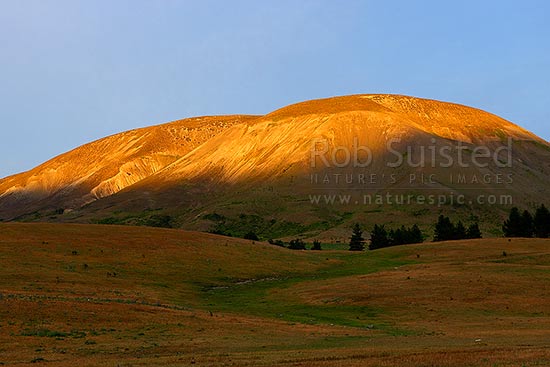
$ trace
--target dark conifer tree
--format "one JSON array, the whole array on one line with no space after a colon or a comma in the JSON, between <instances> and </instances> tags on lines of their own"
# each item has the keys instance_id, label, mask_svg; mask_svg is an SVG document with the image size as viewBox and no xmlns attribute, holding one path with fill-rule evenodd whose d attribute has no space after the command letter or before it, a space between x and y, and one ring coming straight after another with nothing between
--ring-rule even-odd
<instances>
[{"instance_id":1,"label":"dark conifer tree","mask_svg":"<svg viewBox=\"0 0 550 367\"><path fill-rule=\"evenodd\" d=\"M462 221L459 221L456 226L455 226L453 239L458 240L467 238L466 237L466 229L463 224Z\"/></svg>"},{"instance_id":2,"label":"dark conifer tree","mask_svg":"<svg viewBox=\"0 0 550 367\"><path fill-rule=\"evenodd\" d=\"M422 243L424 239L422 232L416 223L411 228L409 232L409 242L407 243L414 243L412 244L418 243Z\"/></svg>"},{"instance_id":3,"label":"dark conifer tree","mask_svg":"<svg viewBox=\"0 0 550 367\"><path fill-rule=\"evenodd\" d=\"M434 242L451 240L455 238L455 227L448 217L440 215L436 224L434 234Z\"/></svg>"},{"instance_id":4,"label":"dark conifer tree","mask_svg":"<svg viewBox=\"0 0 550 367\"><path fill-rule=\"evenodd\" d=\"M371 233L371 238L369 248L371 250L372 250L390 246L390 240L388 236L388 234L384 226L385 225L375 225Z\"/></svg>"},{"instance_id":5,"label":"dark conifer tree","mask_svg":"<svg viewBox=\"0 0 550 367\"><path fill-rule=\"evenodd\" d=\"M321 242L319 240L315 240L313 241L313 245L311 249L311 250L315 250L318 251L322 250L321 246Z\"/></svg>"},{"instance_id":6,"label":"dark conifer tree","mask_svg":"<svg viewBox=\"0 0 550 367\"><path fill-rule=\"evenodd\" d=\"M352 251L363 251L364 249L364 239L362 236L362 231L360 226L359 223L356 223L353 228L353 230L349 245L349 250Z\"/></svg>"},{"instance_id":7,"label":"dark conifer tree","mask_svg":"<svg viewBox=\"0 0 550 367\"><path fill-rule=\"evenodd\" d=\"M529 211L525 210L522 215L521 220L522 222L520 234L520 237L529 237L527 238L533 237L534 229L534 222L533 217Z\"/></svg>"},{"instance_id":8,"label":"dark conifer tree","mask_svg":"<svg viewBox=\"0 0 550 367\"><path fill-rule=\"evenodd\" d=\"M521 237L522 231L523 231L522 227L523 223L522 217L517 207L513 207L510 212L509 217L504 223L502 228L505 237Z\"/></svg>"},{"instance_id":9,"label":"dark conifer tree","mask_svg":"<svg viewBox=\"0 0 550 367\"><path fill-rule=\"evenodd\" d=\"M397 246L402 245L406 243L406 237L407 235L406 230L404 226L402 226L402 227L395 230L390 230L389 241L391 246Z\"/></svg>"},{"instance_id":10,"label":"dark conifer tree","mask_svg":"<svg viewBox=\"0 0 550 367\"><path fill-rule=\"evenodd\" d=\"M466 238L469 239L473 239L482 238L482 235L477 221L469 226L466 232Z\"/></svg>"},{"instance_id":11,"label":"dark conifer tree","mask_svg":"<svg viewBox=\"0 0 550 367\"><path fill-rule=\"evenodd\" d=\"M550 235L550 211L546 208L544 204L543 204L537 208L535 213L534 220L534 235L539 238L548 238Z\"/></svg>"}]
</instances>

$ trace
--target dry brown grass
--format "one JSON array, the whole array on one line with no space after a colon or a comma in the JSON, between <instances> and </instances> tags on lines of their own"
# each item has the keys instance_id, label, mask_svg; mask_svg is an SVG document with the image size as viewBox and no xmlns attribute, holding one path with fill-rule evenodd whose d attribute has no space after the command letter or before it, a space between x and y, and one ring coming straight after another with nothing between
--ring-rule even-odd
<instances>
[{"instance_id":1,"label":"dry brown grass","mask_svg":"<svg viewBox=\"0 0 550 367\"><path fill-rule=\"evenodd\" d=\"M510 243L499 239L399 247L362 254L342 252L295 252L247 241L184 231L128 227L36 224L1 224L0 233L0 363L30 365L32 361L55 366L143 366L147 365L256 366L540 366L550 364L550 274L550 240L514 240ZM237 280L258 279L263 277L289 279L288 283L274 283L265 296L258 292L258 299L246 298L247 302L302 305L322 309L327 306L348 307L369 307L380 311L372 322L388 327L370 329L322 322L302 323L250 312L259 305L242 303L222 312L210 307L205 298L205 289L215 286L234 287L236 292L255 285L234 286ZM400 259L414 262L368 274L368 263ZM306 275L325 272L316 280ZM356 275L346 274L341 269L347 269Z\"/></svg>"}]
</instances>

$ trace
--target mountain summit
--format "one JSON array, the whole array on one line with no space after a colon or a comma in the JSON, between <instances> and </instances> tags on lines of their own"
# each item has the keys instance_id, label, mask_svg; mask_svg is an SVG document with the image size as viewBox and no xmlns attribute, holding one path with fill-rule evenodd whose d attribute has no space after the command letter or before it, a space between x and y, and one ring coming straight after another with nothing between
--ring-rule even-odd
<instances>
[{"instance_id":1,"label":"mountain summit","mask_svg":"<svg viewBox=\"0 0 550 367\"><path fill-rule=\"evenodd\" d=\"M249 215L282 223L299 223L299 233L314 228L322 231L345 225L352 218L368 218L371 212L378 218L426 213L435 214L445 205L460 215L489 213L496 219L510 204L522 206L548 196L550 144L521 127L485 111L457 104L397 95L354 95L309 101L287 106L263 116L219 116L192 118L117 134L80 147L59 156L27 172L8 177L0 181L0 218L26 220L101 221L108 217L118 223L133 223L146 213L163 213L172 217L174 225L197 229L208 229L242 215ZM373 197L385 195L389 192L402 194L409 198L407 204L373 201ZM431 205L416 201L421 195L438 197ZM349 193L351 198L337 205L330 198ZM464 198L461 203L440 200L441 196ZM480 202L479 197L495 197L494 201ZM513 203L501 201L498 197L512 197Z\"/></svg>"}]
</instances>

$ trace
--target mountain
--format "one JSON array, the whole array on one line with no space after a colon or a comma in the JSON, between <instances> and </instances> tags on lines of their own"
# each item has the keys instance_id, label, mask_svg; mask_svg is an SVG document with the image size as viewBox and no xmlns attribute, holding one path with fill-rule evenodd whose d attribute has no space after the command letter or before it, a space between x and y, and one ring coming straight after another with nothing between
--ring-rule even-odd
<instances>
[{"instance_id":1,"label":"mountain","mask_svg":"<svg viewBox=\"0 0 550 367\"><path fill-rule=\"evenodd\" d=\"M237 235L250 228L266 238L305 233L324 236L333 239L342 237L352 221L360 221L369 225L378 221L398 225L415 221L427 229L434 216L448 212L467 221L482 217L487 231L497 235L500 219L511 205L525 206L542 201L550 194L550 144L526 130L493 114L462 105L397 95L352 95L304 102L288 106L263 116L233 116L190 119L116 135L76 149L27 172L0 180L0 219L14 219L141 224L152 215L168 215L173 226Z\"/></svg>"}]
</instances>

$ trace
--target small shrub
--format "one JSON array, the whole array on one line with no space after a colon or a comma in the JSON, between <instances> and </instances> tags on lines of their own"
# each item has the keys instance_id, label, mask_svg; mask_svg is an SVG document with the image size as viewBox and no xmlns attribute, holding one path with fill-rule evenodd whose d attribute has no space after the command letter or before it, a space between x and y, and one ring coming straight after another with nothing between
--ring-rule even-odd
<instances>
[{"instance_id":1,"label":"small shrub","mask_svg":"<svg viewBox=\"0 0 550 367\"><path fill-rule=\"evenodd\" d=\"M244 239L256 241L260 240L259 239L255 232L250 231L249 232L245 234Z\"/></svg>"},{"instance_id":2,"label":"small shrub","mask_svg":"<svg viewBox=\"0 0 550 367\"><path fill-rule=\"evenodd\" d=\"M312 250L318 251L322 250L321 246L321 242L319 240L315 240L313 241L313 245L311 249Z\"/></svg>"},{"instance_id":3,"label":"small shrub","mask_svg":"<svg viewBox=\"0 0 550 367\"><path fill-rule=\"evenodd\" d=\"M305 250L306 248L305 243L303 240L299 239L294 239L289 242L289 244L288 248L294 250Z\"/></svg>"}]
</instances>

